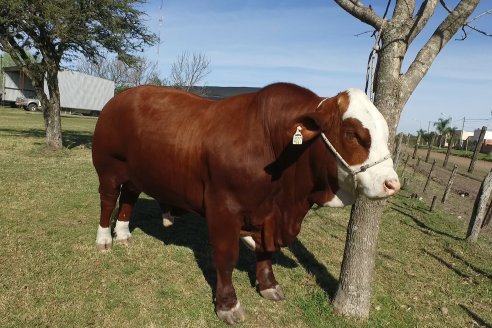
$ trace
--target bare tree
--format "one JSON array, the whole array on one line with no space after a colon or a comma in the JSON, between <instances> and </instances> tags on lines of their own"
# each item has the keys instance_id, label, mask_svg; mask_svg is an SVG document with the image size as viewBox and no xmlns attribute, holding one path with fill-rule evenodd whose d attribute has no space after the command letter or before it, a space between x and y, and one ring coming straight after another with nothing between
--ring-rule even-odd
<instances>
[{"instance_id":1,"label":"bare tree","mask_svg":"<svg viewBox=\"0 0 492 328\"><path fill-rule=\"evenodd\" d=\"M388 0L384 15L380 16L369 6L365 6L359 0L334 0L337 4L351 15L374 28L377 39L375 50L377 61L373 77L374 91L374 103L388 121L390 132L389 140L393 141L402 110L414 90L426 74L438 54L458 30L467 26L467 20L477 7L479 0L461 0L437 27L416 56L407 70L402 72L402 64L410 45L424 28L440 3L445 5L443 0L433 0L421 1L417 8L415 0L396 0L391 18L386 18L392 0ZM338 289L333 302L336 311L344 315L365 319L369 316L371 289L375 261L378 231L385 201L372 201L359 196L352 210L347 232L347 236Z\"/></svg>"},{"instance_id":2,"label":"bare tree","mask_svg":"<svg viewBox=\"0 0 492 328\"><path fill-rule=\"evenodd\" d=\"M134 65L130 66L128 72L128 82L130 86L137 86L147 84L158 75L157 70L157 62L148 60L144 57L138 57Z\"/></svg>"},{"instance_id":3,"label":"bare tree","mask_svg":"<svg viewBox=\"0 0 492 328\"><path fill-rule=\"evenodd\" d=\"M117 58L107 58L99 55L95 60L89 61L82 61L77 65L76 70L91 75L111 80L115 82L115 87L117 91L127 88L144 84L163 85L164 81L159 78L157 67L157 63L144 57L136 57L133 63L129 65L125 63Z\"/></svg>"},{"instance_id":4,"label":"bare tree","mask_svg":"<svg viewBox=\"0 0 492 328\"><path fill-rule=\"evenodd\" d=\"M177 57L176 61L171 66L170 85L184 90L189 91L203 81L210 72L209 67L211 60L201 53L196 53L190 54L189 52L185 51Z\"/></svg>"}]
</instances>

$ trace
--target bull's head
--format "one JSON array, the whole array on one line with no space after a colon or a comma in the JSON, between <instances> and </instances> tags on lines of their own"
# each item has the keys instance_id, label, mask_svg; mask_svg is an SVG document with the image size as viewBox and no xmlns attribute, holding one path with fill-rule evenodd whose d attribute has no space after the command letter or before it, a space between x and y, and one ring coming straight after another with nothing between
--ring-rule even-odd
<instances>
[{"instance_id":1,"label":"bull's head","mask_svg":"<svg viewBox=\"0 0 492 328\"><path fill-rule=\"evenodd\" d=\"M335 156L337 160L338 180L338 189L334 197L328 200L325 205L335 207L348 205L353 203L358 192L372 199L384 198L392 195L399 191L400 185L397 174L393 168L393 164L388 147L388 138L389 134L386 120L368 98L363 91L356 89L351 89L336 96L337 97L323 99L316 110L300 119L297 130L301 132L303 139L310 139L320 135L329 149Z\"/></svg>"}]
</instances>

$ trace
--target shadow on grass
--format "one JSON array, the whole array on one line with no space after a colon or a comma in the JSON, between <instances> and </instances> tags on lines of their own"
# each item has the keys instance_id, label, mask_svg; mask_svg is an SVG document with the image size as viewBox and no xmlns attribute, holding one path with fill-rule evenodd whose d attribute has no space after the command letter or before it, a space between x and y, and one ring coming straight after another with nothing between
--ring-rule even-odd
<instances>
[{"instance_id":1,"label":"shadow on grass","mask_svg":"<svg viewBox=\"0 0 492 328\"><path fill-rule=\"evenodd\" d=\"M463 239L439 230L430 227L409 213L405 212L405 208L404 208L400 206L391 206L391 209L399 213L400 213L409 218L416 224L420 231L426 234L431 236L434 234L447 237L458 241L462 241ZM411 227L414 227L404 221L400 221L403 223Z\"/></svg>"},{"instance_id":2,"label":"shadow on grass","mask_svg":"<svg viewBox=\"0 0 492 328\"><path fill-rule=\"evenodd\" d=\"M451 264L445 261L445 260L438 256L430 252L425 249L423 249L423 252L429 256L433 258L445 266L459 276L464 279L469 279L472 278L468 275L457 269Z\"/></svg>"},{"instance_id":3,"label":"shadow on grass","mask_svg":"<svg viewBox=\"0 0 492 328\"><path fill-rule=\"evenodd\" d=\"M458 305L475 321L482 327L488 328L492 328L492 326L480 317L475 313L470 310L465 306L461 304Z\"/></svg>"},{"instance_id":4,"label":"shadow on grass","mask_svg":"<svg viewBox=\"0 0 492 328\"><path fill-rule=\"evenodd\" d=\"M469 268L478 274L483 276L491 280L492 280L492 274L485 271L475 266L466 260L461 256L457 254L453 249L447 248L446 251L449 254L454 258L462 262Z\"/></svg>"},{"instance_id":5,"label":"shadow on grass","mask_svg":"<svg viewBox=\"0 0 492 328\"><path fill-rule=\"evenodd\" d=\"M172 226L168 228L163 227L160 207L155 200L139 199L136 204L130 223L130 230L139 229L145 233L161 241L166 245L173 245L186 247L192 250L197 264L210 287L212 292L212 301L215 297L216 287L216 272L212 262L211 249L209 242L206 220L198 215L187 214L177 218ZM315 276L317 284L332 298L336 290L337 280L329 273L324 265L317 261L313 254L297 239L289 248L306 271ZM256 275L255 271L256 259L255 253L246 248L241 241L239 258L235 269L248 273L251 287L255 287ZM293 268L299 265L280 251L273 254L272 262L286 268Z\"/></svg>"},{"instance_id":6,"label":"shadow on grass","mask_svg":"<svg viewBox=\"0 0 492 328\"><path fill-rule=\"evenodd\" d=\"M90 149L92 145L92 133L69 130L63 130L62 133L63 142L66 148L70 149L81 146L85 147ZM3 128L5 129L0 129L0 135L3 135L17 137L25 137L44 138L46 137L46 133L44 129L7 129Z\"/></svg>"}]
</instances>

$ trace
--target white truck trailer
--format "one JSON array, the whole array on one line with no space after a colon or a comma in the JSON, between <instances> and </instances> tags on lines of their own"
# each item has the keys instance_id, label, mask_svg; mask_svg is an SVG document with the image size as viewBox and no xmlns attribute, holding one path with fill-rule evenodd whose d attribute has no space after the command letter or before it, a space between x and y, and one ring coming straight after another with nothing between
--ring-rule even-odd
<instances>
[{"instance_id":1,"label":"white truck trailer","mask_svg":"<svg viewBox=\"0 0 492 328\"><path fill-rule=\"evenodd\" d=\"M73 114L81 114L85 115L98 116L103 107L114 95L115 86L113 81L108 80L78 72L66 70L58 72L58 79L60 94L60 104L63 111ZM26 76L17 68L4 68L4 77L2 95L2 100L7 103L14 104L30 111L42 110L40 102L36 98L36 94L34 88L30 79ZM44 91L48 94L47 84L45 80Z\"/></svg>"}]
</instances>

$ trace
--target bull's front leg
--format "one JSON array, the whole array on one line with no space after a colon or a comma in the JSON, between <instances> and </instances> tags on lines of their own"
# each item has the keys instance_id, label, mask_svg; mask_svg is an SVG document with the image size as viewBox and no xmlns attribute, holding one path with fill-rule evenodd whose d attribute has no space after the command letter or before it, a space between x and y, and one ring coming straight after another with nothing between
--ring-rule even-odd
<instances>
[{"instance_id":1,"label":"bull's front leg","mask_svg":"<svg viewBox=\"0 0 492 328\"><path fill-rule=\"evenodd\" d=\"M256 263L256 284L257 289L261 296L267 299L277 301L283 300L285 297L283 292L280 286L276 280L273 271L271 257L272 253L257 250L256 253L257 260Z\"/></svg>"},{"instance_id":2,"label":"bull's front leg","mask_svg":"<svg viewBox=\"0 0 492 328\"><path fill-rule=\"evenodd\" d=\"M238 300L236 294L232 281L232 273L238 259L239 253L239 235L240 229L239 222L230 214L226 215L217 212L213 214L207 211L207 216L209 235L213 250L213 260L217 274L217 280L215 298L215 310L218 317L223 321L232 325L245 320L245 313Z\"/></svg>"}]
</instances>

